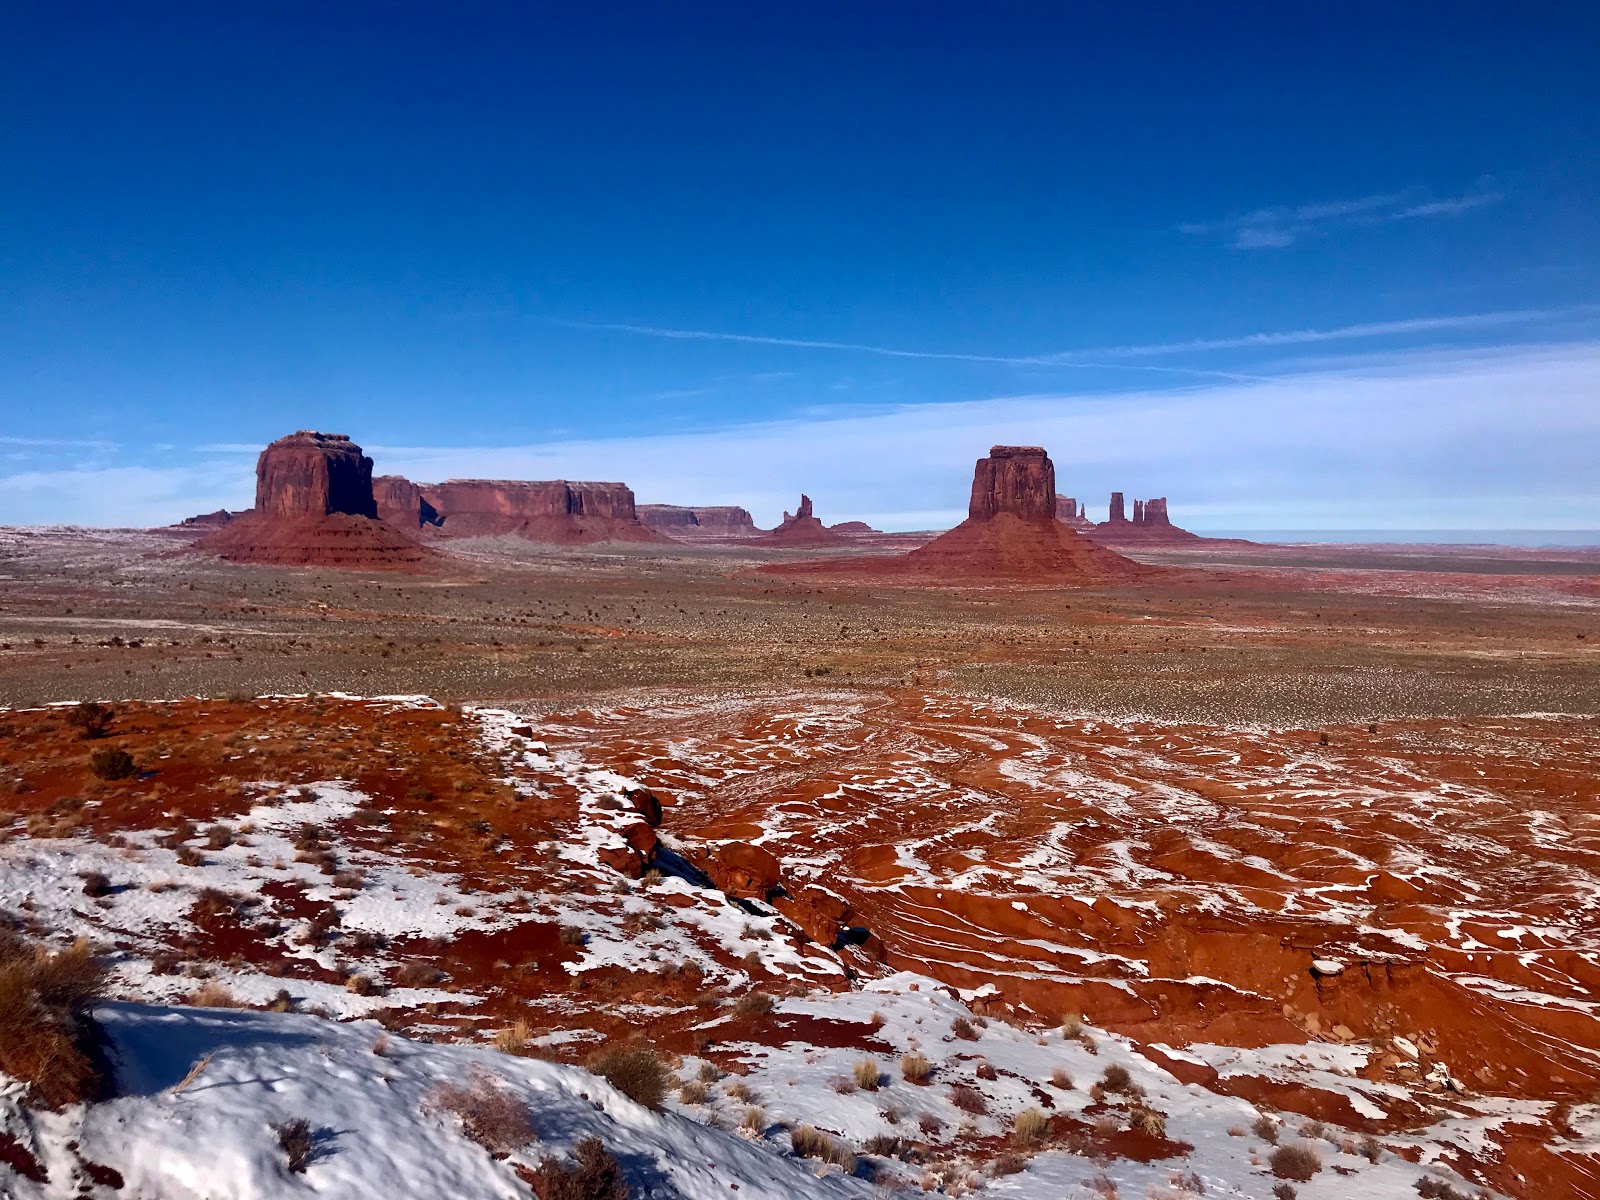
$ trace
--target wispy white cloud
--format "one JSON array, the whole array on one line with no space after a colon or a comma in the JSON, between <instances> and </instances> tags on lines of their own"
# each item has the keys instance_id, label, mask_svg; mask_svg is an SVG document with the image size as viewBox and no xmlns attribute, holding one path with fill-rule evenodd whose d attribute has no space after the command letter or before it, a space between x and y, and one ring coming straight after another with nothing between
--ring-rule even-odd
<instances>
[{"instance_id":1,"label":"wispy white cloud","mask_svg":"<svg viewBox=\"0 0 1600 1200\"><path fill-rule=\"evenodd\" d=\"M1526 309L1412 318L1383 322L1366 322L1324 329L1262 331L1227 337L1101 347L1024 355L1000 355L893 348L878 345L618 323L559 322L567 327L627 333L664 339L738 343L864 353L897 358L965 361L1021 367L1061 367L1099 369L1120 367L1157 372L1259 382L1262 376L1241 372L1108 361L1194 352L1255 348L1269 349L1306 344L1472 330L1551 321L1600 312L1600 305L1580 305L1553 309Z\"/></svg>"},{"instance_id":2,"label":"wispy white cloud","mask_svg":"<svg viewBox=\"0 0 1600 1200\"><path fill-rule=\"evenodd\" d=\"M648 436L567 439L515 446L424 447L385 444L381 428L351 429L383 471L430 482L450 477L619 479L631 484L641 502L742 504L769 524L805 490L827 520L866 519L887 528L926 528L960 519L973 460L997 442L1044 444L1056 459L1060 488L1102 510L1109 490L1170 497L1174 519L1203 528L1600 528L1600 487L1592 468L1600 452L1600 407L1593 403L1593 381L1600 376L1600 339L1554 345L1363 356L1259 381L1220 381L1188 389L1002 396L955 404L917 404ZM163 469L122 465L0 475L0 520L9 523L162 524L196 512L249 504L253 483L248 455L221 455Z\"/></svg>"},{"instance_id":3,"label":"wispy white cloud","mask_svg":"<svg viewBox=\"0 0 1600 1200\"><path fill-rule=\"evenodd\" d=\"M1459 195L1436 198L1420 187L1344 200L1266 207L1240 215L1181 224L1178 229L1185 234L1223 237L1235 249L1280 249L1308 237L1323 236L1340 229L1369 227L1424 218L1455 215L1501 203L1506 194L1487 178Z\"/></svg>"}]
</instances>

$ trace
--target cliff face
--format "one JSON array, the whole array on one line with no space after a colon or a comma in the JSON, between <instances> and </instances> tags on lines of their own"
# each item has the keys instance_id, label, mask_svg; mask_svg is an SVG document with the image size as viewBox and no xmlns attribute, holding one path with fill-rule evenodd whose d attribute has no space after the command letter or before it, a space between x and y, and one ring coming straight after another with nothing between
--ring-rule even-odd
<instances>
[{"instance_id":1,"label":"cliff face","mask_svg":"<svg viewBox=\"0 0 1600 1200\"><path fill-rule=\"evenodd\" d=\"M374 476L373 483L374 497L379 518L402 530L415 529L438 524L438 514L431 504L424 498L420 486L403 477L395 475Z\"/></svg>"},{"instance_id":2,"label":"cliff face","mask_svg":"<svg viewBox=\"0 0 1600 1200\"><path fill-rule=\"evenodd\" d=\"M372 462L348 436L303 430L270 443L258 458L255 512L269 519L291 519L341 513L377 519L372 483Z\"/></svg>"},{"instance_id":3,"label":"cliff face","mask_svg":"<svg viewBox=\"0 0 1600 1200\"><path fill-rule=\"evenodd\" d=\"M679 538L704 538L753 535L761 532L746 509L736 506L686 506L654 504L636 506L638 518L646 526Z\"/></svg>"},{"instance_id":4,"label":"cliff face","mask_svg":"<svg viewBox=\"0 0 1600 1200\"><path fill-rule=\"evenodd\" d=\"M196 545L230 561L279 565L415 570L425 567L434 556L407 536L378 518L372 478L372 462L348 436L303 430L270 443L257 460L256 509L227 522Z\"/></svg>"},{"instance_id":5,"label":"cliff face","mask_svg":"<svg viewBox=\"0 0 1600 1200\"><path fill-rule=\"evenodd\" d=\"M1054 519L1056 512L1055 471L1047 454L1041 447L993 446L988 457L977 461L969 503L969 520L985 520L1003 512L1029 520Z\"/></svg>"},{"instance_id":6,"label":"cliff face","mask_svg":"<svg viewBox=\"0 0 1600 1200\"><path fill-rule=\"evenodd\" d=\"M644 526L638 519L633 492L625 484L608 482L455 480L421 487L421 498L437 512L441 532L452 537L511 534L538 541L566 544L586 544L609 541L653 543L667 541L662 533Z\"/></svg>"}]
</instances>

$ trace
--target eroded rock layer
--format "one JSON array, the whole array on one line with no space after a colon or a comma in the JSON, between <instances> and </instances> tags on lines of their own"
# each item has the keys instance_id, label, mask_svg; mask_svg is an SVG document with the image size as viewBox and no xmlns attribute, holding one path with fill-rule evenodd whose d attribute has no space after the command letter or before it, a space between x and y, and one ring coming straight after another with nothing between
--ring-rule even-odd
<instances>
[{"instance_id":1,"label":"eroded rock layer","mask_svg":"<svg viewBox=\"0 0 1600 1200\"><path fill-rule=\"evenodd\" d=\"M760 532L748 510L738 506L684 506L664 504L636 505L637 516L643 524L674 537L689 538L736 536L752 536Z\"/></svg>"},{"instance_id":2,"label":"eroded rock layer","mask_svg":"<svg viewBox=\"0 0 1600 1200\"><path fill-rule=\"evenodd\" d=\"M374 496L379 517L399 529L417 529L438 524L439 514L423 496L421 487L406 478L396 475L374 476L373 483Z\"/></svg>"},{"instance_id":3,"label":"eroded rock layer","mask_svg":"<svg viewBox=\"0 0 1600 1200\"><path fill-rule=\"evenodd\" d=\"M638 519L633 491L623 483L611 482L452 480L422 487L422 496L437 512L441 533L450 536L514 535L535 541L562 544L589 544L603 542L659 543L667 540L663 534L646 526Z\"/></svg>"}]
</instances>

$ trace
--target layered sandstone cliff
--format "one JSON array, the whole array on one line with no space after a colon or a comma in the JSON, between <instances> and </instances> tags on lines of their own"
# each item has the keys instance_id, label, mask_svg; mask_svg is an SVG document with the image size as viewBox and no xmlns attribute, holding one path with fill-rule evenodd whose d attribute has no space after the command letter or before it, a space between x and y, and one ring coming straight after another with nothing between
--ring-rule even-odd
<instances>
[{"instance_id":1,"label":"layered sandstone cliff","mask_svg":"<svg viewBox=\"0 0 1600 1200\"><path fill-rule=\"evenodd\" d=\"M440 516L423 495L421 486L401 476L395 475L374 476L373 489L378 517L400 529L416 529L438 525Z\"/></svg>"},{"instance_id":2,"label":"layered sandstone cliff","mask_svg":"<svg viewBox=\"0 0 1600 1200\"><path fill-rule=\"evenodd\" d=\"M348 436L302 430L268 444L258 459L255 509L230 521L196 544L230 561L282 565L328 566L367 569L418 569L433 556L412 539L378 518L372 480L372 462Z\"/></svg>"},{"instance_id":3,"label":"layered sandstone cliff","mask_svg":"<svg viewBox=\"0 0 1600 1200\"><path fill-rule=\"evenodd\" d=\"M1094 527L1094 523L1087 518L1084 506L1072 497L1057 496L1056 513L1058 519L1079 532L1086 532Z\"/></svg>"},{"instance_id":4,"label":"layered sandstone cliff","mask_svg":"<svg viewBox=\"0 0 1600 1200\"><path fill-rule=\"evenodd\" d=\"M685 506L662 504L636 505L638 519L648 527L677 538L693 539L744 536L751 536L761 533L748 510L737 506Z\"/></svg>"},{"instance_id":5,"label":"layered sandstone cliff","mask_svg":"<svg viewBox=\"0 0 1600 1200\"><path fill-rule=\"evenodd\" d=\"M452 480L421 487L421 497L435 510L441 534L452 536L514 535L535 541L562 544L589 544L603 542L662 543L669 539L638 520L633 492L625 484L612 482Z\"/></svg>"}]
</instances>

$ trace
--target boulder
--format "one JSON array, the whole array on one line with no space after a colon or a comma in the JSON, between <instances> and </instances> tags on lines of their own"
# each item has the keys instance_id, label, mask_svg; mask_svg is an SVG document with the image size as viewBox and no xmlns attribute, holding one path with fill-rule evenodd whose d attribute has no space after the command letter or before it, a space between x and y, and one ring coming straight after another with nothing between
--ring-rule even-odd
<instances>
[{"instance_id":1,"label":"boulder","mask_svg":"<svg viewBox=\"0 0 1600 1200\"><path fill-rule=\"evenodd\" d=\"M782 881L782 869L779 860L764 848L744 842L727 842L716 847L704 868L718 889L731 897L766 901Z\"/></svg>"}]
</instances>

